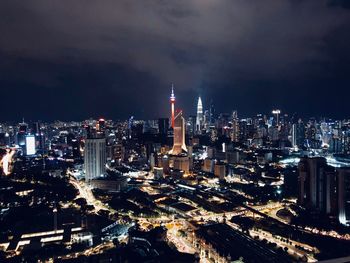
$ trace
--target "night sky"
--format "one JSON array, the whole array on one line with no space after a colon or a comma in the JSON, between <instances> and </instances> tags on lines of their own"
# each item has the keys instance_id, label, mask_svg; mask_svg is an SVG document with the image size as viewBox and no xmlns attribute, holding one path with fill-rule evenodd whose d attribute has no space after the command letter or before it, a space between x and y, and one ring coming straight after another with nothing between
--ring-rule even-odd
<instances>
[{"instance_id":1,"label":"night sky","mask_svg":"<svg viewBox=\"0 0 350 263\"><path fill-rule=\"evenodd\" d=\"M195 114L197 96L201 94L205 109L212 99L218 112L230 112L237 109L241 117L261 112L269 113L273 108L280 108L282 112L297 113L303 116L327 116L341 118L350 116L350 0L175 0L115 0L89 1L85 0L63 1L0 0L0 64L1 114L0 121L28 119L55 120L80 120L91 117L126 118L133 115L137 118L155 118L169 116L169 99L171 83L174 83L178 107L184 109L186 116Z\"/></svg>"}]
</instances>

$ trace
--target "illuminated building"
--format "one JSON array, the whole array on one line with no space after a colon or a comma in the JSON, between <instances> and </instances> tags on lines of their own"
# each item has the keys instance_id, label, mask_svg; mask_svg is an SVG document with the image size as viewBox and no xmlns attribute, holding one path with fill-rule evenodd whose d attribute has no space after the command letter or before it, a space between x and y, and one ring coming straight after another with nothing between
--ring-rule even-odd
<instances>
[{"instance_id":1,"label":"illuminated building","mask_svg":"<svg viewBox=\"0 0 350 263\"><path fill-rule=\"evenodd\" d=\"M214 171L215 160L213 159L206 158L203 163L203 165L202 169L204 172L213 173Z\"/></svg>"},{"instance_id":2,"label":"illuminated building","mask_svg":"<svg viewBox=\"0 0 350 263\"><path fill-rule=\"evenodd\" d=\"M207 157L211 159L214 158L215 148L211 147L207 147L206 150Z\"/></svg>"},{"instance_id":3,"label":"illuminated building","mask_svg":"<svg viewBox=\"0 0 350 263\"><path fill-rule=\"evenodd\" d=\"M280 139L279 134L279 127L275 126L272 126L268 128L268 134L270 141L278 141Z\"/></svg>"},{"instance_id":4,"label":"illuminated building","mask_svg":"<svg viewBox=\"0 0 350 263\"><path fill-rule=\"evenodd\" d=\"M272 115L273 113L276 117L276 126L279 126L279 116L281 112L279 109L276 109L272 111Z\"/></svg>"},{"instance_id":5,"label":"illuminated building","mask_svg":"<svg viewBox=\"0 0 350 263\"><path fill-rule=\"evenodd\" d=\"M10 134L6 132L6 133L1 132L0 135L0 146L3 146L10 145Z\"/></svg>"},{"instance_id":6,"label":"illuminated building","mask_svg":"<svg viewBox=\"0 0 350 263\"><path fill-rule=\"evenodd\" d=\"M153 171L154 175L154 178L157 179L163 178L163 168L161 167L154 167Z\"/></svg>"},{"instance_id":7,"label":"illuminated building","mask_svg":"<svg viewBox=\"0 0 350 263\"><path fill-rule=\"evenodd\" d=\"M179 111L175 117L174 124L174 138L173 147L171 151L170 152L171 155L179 155L183 153L187 153L187 148L185 144L185 120L182 115L182 111Z\"/></svg>"},{"instance_id":8,"label":"illuminated building","mask_svg":"<svg viewBox=\"0 0 350 263\"><path fill-rule=\"evenodd\" d=\"M90 185L94 188L114 192L120 192L126 189L127 187L127 177L123 176L110 176L112 177L100 178L102 177L90 180Z\"/></svg>"},{"instance_id":9,"label":"illuminated building","mask_svg":"<svg viewBox=\"0 0 350 263\"><path fill-rule=\"evenodd\" d=\"M298 122L298 123L293 124L292 127L292 146L295 147L299 147L299 148L303 146L304 145L305 137L305 128L303 123L300 119Z\"/></svg>"},{"instance_id":10,"label":"illuminated building","mask_svg":"<svg viewBox=\"0 0 350 263\"><path fill-rule=\"evenodd\" d=\"M232 128L230 136L232 142L238 142L239 140L239 122L238 115L237 111L233 111L232 118Z\"/></svg>"},{"instance_id":11,"label":"illuminated building","mask_svg":"<svg viewBox=\"0 0 350 263\"><path fill-rule=\"evenodd\" d=\"M338 181L338 217L340 223L344 225L350 225L350 169L348 168L339 168L337 169Z\"/></svg>"},{"instance_id":12,"label":"illuminated building","mask_svg":"<svg viewBox=\"0 0 350 263\"><path fill-rule=\"evenodd\" d=\"M185 120L182 115L182 111L180 111L176 114L174 122L174 136L173 147L171 151L169 151L170 158L169 159L169 168L173 168L174 170L179 171L183 174L187 174L189 173L190 165L190 159L187 154L188 152L187 148L185 144ZM165 172L167 171L167 170L164 165L163 167Z\"/></svg>"},{"instance_id":13,"label":"illuminated building","mask_svg":"<svg viewBox=\"0 0 350 263\"><path fill-rule=\"evenodd\" d=\"M213 126L209 127L208 133L210 137L211 142L215 142L218 138L218 133L217 129Z\"/></svg>"},{"instance_id":14,"label":"illuminated building","mask_svg":"<svg viewBox=\"0 0 350 263\"><path fill-rule=\"evenodd\" d=\"M130 131L130 138L135 139L139 138L143 133L144 125L145 124L141 121L137 121L133 120L132 125L130 128L129 133Z\"/></svg>"},{"instance_id":15,"label":"illuminated building","mask_svg":"<svg viewBox=\"0 0 350 263\"><path fill-rule=\"evenodd\" d=\"M187 123L186 132L191 135L195 135L194 134L196 130L196 116L189 116L188 119Z\"/></svg>"},{"instance_id":16,"label":"illuminated building","mask_svg":"<svg viewBox=\"0 0 350 263\"><path fill-rule=\"evenodd\" d=\"M25 140L26 144L25 142L26 148L26 155L32 155L36 154L36 153L35 136L33 135L26 135L25 139L26 141Z\"/></svg>"},{"instance_id":17,"label":"illuminated building","mask_svg":"<svg viewBox=\"0 0 350 263\"><path fill-rule=\"evenodd\" d=\"M26 133L28 128L28 126L25 122L24 124L24 119L23 122L19 124L19 128L17 129L19 129L19 133Z\"/></svg>"},{"instance_id":18,"label":"illuminated building","mask_svg":"<svg viewBox=\"0 0 350 263\"><path fill-rule=\"evenodd\" d=\"M326 159L321 157L317 157L311 158L305 157L301 158L298 166L299 177L298 198L298 203L303 206L315 210L328 214L334 213L336 208L336 179L335 172L333 168L327 165Z\"/></svg>"},{"instance_id":19,"label":"illuminated building","mask_svg":"<svg viewBox=\"0 0 350 263\"><path fill-rule=\"evenodd\" d=\"M202 129L203 121L203 109L201 97L198 98L197 108L196 125L196 130L199 134Z\"/></svg>"},{"instance_id":20,"label":"illuminated building","mask_svg":"<svg viewBox=\"0 0 350 263\"><path fill-rule=\"evenodd\" d=\"M213 101L211 101L210 106L209 112L210 118L210 122L209 120L210 125L214 125L215 123L215 110L214 106Z\"/></svg>"},{"instance_id":21,"label":"illuminated building","mask_svg":"<svg viewBox=\"0 0 350 263\"><path fill-rule=\"evenodd\" d=\"M134 116L131 116L128 121L128 137L131 138L132 136L132 128L134 124Z\"/></svg>"},{"instance_id":22,"label":"illuminated building","mask_svg":"<svg viewBox=\"0 0 350 263\"><path fill-rule=\"evenodd\" d=\"M153 170L155 166L156 160L156 154L152 152L151 154L150 152L149 159L149 163L151 170Z\"/></svg>"},{"instance_id":23,"label":"illuminated building","mask_svg":"<svg viewBox=\"0 0 350 263\"><path fill-rule=\"evenodd\" d=\"M169 164L169 168L170 167L177 171L181 171L182 174L188 174L190 169L190 158L186 155L177 155L173 156L170 156Z\"/></svg>"},{"instance_id":24,"label":"illuminated building","mask_svg":"<svg viewBox=\"0 0 350 263\"><path fill-rule=\"evenodd\" d=\"M227 163L232 164L236 164L240 162L240 152L237 150L231 150L226 153L226 157Z\"/></svg>"},{"instance_id":25,"label":"illuminated building","mask_svg":"<svg viewBox=\"0 0 350 263\"><path fill-rule=\"evenodd\" d=\"M20 146L21 147L23 152L25 151L26 138L27 130L27 124L23 122L19 124L18 131L16 138L16 144Z\"/></svg>"},{"instance_id":26,"label":"illuminated building","mask_svg":"<svg viewBox=\"0 0 350 263\"><path fill-rule=\"evenodd\" d=\"M11 149L6 149L6 153L1 160L2 167L4 175L9 175L11 172L11 168L12 158L15 153L15 150Z\"/></svg>"},{"instance_id":27,"label":"illuminated building","mask_svg":"<svg viewBox=\"0 0 350 263\"><path fill-rule=\"evenodd\" d=\"M72 149L71 154L73 158L79 158L81 156L80 149L80 140L76 139L74 136L70 135L71 136L68 136L67 140L68 144Z\"/></svg>"},{"instance_id":28,"label":"illuminated building","mask_svg":"<svg viewBox=\"0 0 350 263\"><path fill-rule=\"evenodd\" d=\"M113 153L113 158L114 160L119 162L123 160L124 160L125 150L125 149L121 143L116 143L118 144L113 145L112 149Z\"/></svg>"},{"instance_id":29,"label":"illuminated building","mask_svg":"<svg viewBox=\"0 0 350 263\"><path fill-rule=\"evenodd\" d=\"M10 241L12 242L7 244L7 251L15 252L19 252L25 249L29 249L33 250L37 249L39 244L40 249L43 246L53 244L67 244L67 243L71 245L75 243L80 244L84 244L89 246L93 246L93 236L91 232L86 232L84 228L80 227L75 227L65 226L65 228L51 230L43 232L35 232L22 234L17 238Z\"/></svg>"},{"instance_id":30,"label":"illuminated building","mask_svg":"<svg viewBox=\"0 0 350 263\"><path fill-rule=\"evenodd\" d=\"M341 139L337 138L331 138L329 142L329 145L328 152L333 153L343 153L343 145L341 141Z\"/></svg>"},{"instance_id":31,"label":"illuminated building","mask_svg":"<svg viewBox=\"0 0 350 263\"><path fill-rule=\"evenodd\" d=\"M105 138L87 138L85 142L84 157L85 179L88 182L92 180L93 179L103 176L105 172L106 158L106 142Z\"/></svg>"},{"instance_id":32,"label":"illuminated building","mask_svg":"<svg viewBox=\"0 0 350 263\"><path fill-rule=\"evenodd\" d=\"M97 134L104 135L105 133L106 124L105 123L105 119L101 118L102 119L99 119L96 125L96 128Z\"/></svg>"},{"instance_id":33,"label":"illuminated building","mask_svg":"<svg viewBox=\"0 0 350 263\"><path fill-rule=\"evenodd\" d=\"M175 98L173 84L172 86L172 90L170 98L171 108L171 127L174 128L175 120Z\"/></svg>"},{"instance_id":34,"label":"illuminated building","mask_svg":"<svg viewBox=\"0 0 350 263\"><path fill-rule=\"evenodd\" d=\"M205 110L204 112L202 125L205 130L207 131L210 125L210 114L209 110Z\"/></svg>"},{"instance_id":35,"label":"illuminated building","mask_svg":"<svg viewBox=\"0 0 350 263\"><path fill-rule=\"evenodd\" d=\"M169 172L169 159L168 155L163 155L161 158L160 162L159 162L162 169L163 167L163 172L166 174L170 173Z\"/></svg>"},{"instance_id":36,"label":"illuminated building","mask_svg":"<svg viewBox=\"0 0 350 263\"><path fill-rule=\"evenodd\" d=\"M36 149L42 152L45 150L45 135L43 131L42 130L42 124L38 121L33 123L32 124L31 133L35 135Z\"/></svg>"},{"instance_id":37,"label":"illuminated building","mask_svg":"<svg viewBox=\"0 0 350 263\"><path fill-rule=\"evenodd\" d=\"M224 179L226 175L226 165L223 163L216 163L214 167L214 172L215 176L217 176L220 180L224 180Z\"/></svg>"}]
</instances>

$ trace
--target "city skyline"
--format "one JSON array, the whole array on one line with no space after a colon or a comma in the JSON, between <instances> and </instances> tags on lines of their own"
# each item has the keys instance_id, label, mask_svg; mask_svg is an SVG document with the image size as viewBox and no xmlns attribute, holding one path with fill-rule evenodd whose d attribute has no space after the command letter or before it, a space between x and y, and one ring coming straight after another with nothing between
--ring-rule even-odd
<instances>
[{"instance_id":1,"label":"city skyline","mask_svg":"<svg viewBox=\"0 0 350 263\"><path fill-rule=\"evenodd\" d=\"M39 118L40 114L28 116L24 112L21 117L15 117L15 119L2 119L1 122L8 123L16 123L23 122L21 123L40 121L48 122L57 121L75 121L79 122L87 120L100 119L100 118L119 121L126 120L132 118L138 120L156 120L160 118L167 118L170 122L170 126L172 126L173 111L172 102L174 102L174 113L178 110L182 111L185 117L198 117L198 107L200 107L203 115L205 111L215 110L213 114L217 117L221 114L239 114L239 119L248 119L260 116L272 117L278 119L275 111L278 111L279 117L286 116L289 118L305 120L309 119L324 120L331 120L338 121L350 119L350 115L342 117L336 116L329 113L312 115L301 112L293 111L290 112L279 109L276 107L268 107L263 111L257 111L250 113L239 111L235 108L220 111L221 107L216 108L216 106L212 98L207 98L203 104L202 100L203 96L199 93L193 98L192 105L188 111L184 110L184 107L181 107L182 104L175 103L175 91L174 84L171 85L170 104L170 111L166 108L163 109L164 113L155 114L151 116L139 115L135 115L135 111L131 111L124 116L111 116L114 114L108 113L103 115L99 113L84 116L75 119L67 117L65 118ZM166 98L162 98L162 103L167 102ZM182 100L190 98L181 97Z\"/></svg>"},{"instance_id":2,"label":"city skyline","mask_svg":"<svg viewBox=\"0 0 350 263\"><path fill-rule=\"evenodd\" d=\"M0 123L0 148L2 155L0 162L0 183L5 186L0 189L0 202L5 208L1 210L0 217L3 222L0 228L0 258L9 263L32 258L43 259L56 257L63 262L80 262L92 258L108 258L110 262L149 262L149 257L166 263L170 254L176 262L232 262L232 258L240 262L314 262L334 258L345 261L349 259L348 253L350 218L350 121L339 122L310 120L304 121L283 116L281 110L274 108L268 116L259 115L249 119L240 118L237 111L227 114L213 114L214 109L204 110L201 97L197 99L197 115L184 118L176 105L173 128L169 117L156 120L139 120L132 118L122 121L107 120L103 118L86 120L82 122L22 122L12 125ZM172 87L167 107L170 115L175 111L175 92ZM31 209L24 221L22 214L25 209ZM31 229L25 228L26 224L34 225Z\"/></svg>"},{"instance_id":3,"label":"city skyline","mask_svg":"<svg viewBox=\"0 0 350 263\"><path fill-rule=\"evenodd\" d=\"M169 1L159 0L75 1L53 0L1 0L0 5L0 85L2 113L0 119L0 262L12 263L23 262L84 263L93 262L130 263L153 262L180 263L243 263L350 262L350 54L350 0L187 0Z\"/></svg>"},{"instance_id":4,"label":"city skyline","mask_svg":"<svg viewBox=\"0 0 350 263\"><path fill-rule=\"evenodd\" d=\"M84 119L97 114L111 118L127 118L130 114L148 119L167 114L166 107L170 84L174 83L178 99L182 101L181 108L186 112L194 111L193 100L200 94L205 105L212 99L219 112L237 110L249 116L257 112L266 112L275 107L285 112L296 112L305 116L327 115L338 118L350 117L350 110L346 107L350 84L349 72L350 54L349 50L350 36L349 6L347 1L336 0L318 1L270 1L265 2L225 1L218 3L207 1L188 1L177 3L159 3L155 1L146 6L137 1L98 3L89 3L70 5L62 1L55 1L51 3L30 1L23 2L3 1L0 5L0 15L5 19L0 28L2 38L0 45L0 85L3 97L8 98L1 103L7 112L3 120L38 118L43 120L62 119Z\"/></svg>"}]
</instances>

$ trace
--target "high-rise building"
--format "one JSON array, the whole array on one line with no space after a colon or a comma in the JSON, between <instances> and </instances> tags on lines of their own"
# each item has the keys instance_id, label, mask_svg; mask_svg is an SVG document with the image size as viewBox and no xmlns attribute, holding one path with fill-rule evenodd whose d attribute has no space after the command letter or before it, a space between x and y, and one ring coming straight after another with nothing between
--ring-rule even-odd
<instances>
[{"instance_id":1,"label":"high-rise building","mask_svg":"<svg viewBox=\"0 0 350 263\"><path fill-rule=\"evenodd\" d=\"M333 138L335 137L331 138L329 142L329 146L328 151L331 153L343 153L343 145L341 139L337 138Z\"/></svg>"},{"instance_id":2,"label":"high-rise building","mask_svg":"<svg viewBox=\"0 0 350 263\"><path fill-rule=\"evenodd\" d=\"M131 139L132 137L132 128L134 124L134 116L131 116L128 121L128 138Z\"/></svg>"},{"instance_id":3,"label":"high-rise building","mask_svg":"<svg viewBox=\"0 0 350 263\"><path fill-rule=\"evenodd\" d=\"M37 122L32 123L32 129L31 127L32 134L34 134L35 135L36 147L39 150L43 151L45 147L45 137L43 131L41 129L41 124L38 120Z\"/></svg>"},{"instance_id":4,"label":"high-rise building","mask_svg":"<svg viewBox=\"0 0 350 263\"><path fill-rule=\"evenodd\" d=\"M213 173L214 171L215 160L214 159L206 158L203 163L203 165L202 169L204 172Z\"/></svg>"},{"instance_id":5,"label":"high-rise building","mask_svg":"<svg viewBox=\"0 0 350 263\"><path fill-rule=\"evenodd\" d=\"M211 101L210 106L209 112L210 116L210 125L214 125L215 123L215 110L214 106L213 101Z\"/></svg>"},{"instance_id":6,"label":"high-rise building","mask_svg":"<svg viewBox=\"0 0 350 263\"><path fill-rule=\"evenodd\" d=\"M158 130L160 135L167 135L169 127L169 119L167 118L162 118L158 119Z\"/></svg>"},{"instance_id":7,"label":"high-rise building","mask_svg":"<svg viewBox=\"0 0 350 263\"><path fill-rule=\"evenodd\" d=\"M24 123L24 121L21 123L20 122L18 129L20 134L21 133L26 133L28 128L28 124Z\"/></svg>"},{"instance_id":8,"label":"high-rise building","mask_svg":"<svg viewBox=\"0 0 350 263\"><path fill-rule=\"evenodd\" d=\"M205 110L204 113L203 118L202 127L207 131L210 126L210 114L209 110Z\"/></svg>"},{"instance_id":9,"label":"high-rise building","mask_svg":"<svg viewBox=\"0 0 350 263\"><path fill-rule=\"evenodd\" d=\"M298 123L293 124L292 127L292 140L291 140L293 148L294 147L301 147L304 145L305 137L305 127L302 121L300 120L299 119Z\"/></svg>"},{"instance_id":10,"label":"high-rise building","mask_svg":"<svg viewBox=\"0 0 350 263\"><path fill-rule=\"evenodd\" d=\"M224 179L226 175L226 165L223 163L216 163L214 167L214 171L215 177L216 175L219 179L220 180L224 180Z\"/></svg>"},{"instance_id":11,"label":"high-rise building","mask_svg":"<svg viewBox=\"0 0 350 263\"><path fill-rule=\"evenodd\" d=\"M97 123L96 126L96 130L97 134L102 135L100 136L104 136L106 131L106 124L105 119L101 118L100 118Z\"/></svg>"},{"instance_id":12,"label":"high-rise building","mask_svg":"<svg viewBox=\"0 0 350 263\"><path fill-rule=\"evenodd\" d=\"M202 129L203 121L203 109L201 97L198 98L197 108L196 125L196 130L199 134Z\"/></svg>"},{"instance_id":13,"label":"high-rise building","mask_svg":"<svg viewBox=\"0 0 350 263\"><path fill-rule=\"evenodd\" d=\"M25 139L26 151L26 155L35 155L36 153L36 149L35 136L33 135L26 135Z\"/></svg>"},{"instance_id":14,"label":"high-rise building","mask_svg":"<svg viewBox=\"0 0 350 263\"><path fill-rule=\"evenodd\" d=\"M280 122L279 121L279 116L281 113L282 112L278 109L274 109L272 112L272 114L276 116L275 125L275 126L279 126Z\"/></svg>"},{"instance_id":15,"label":"high-rise building","mask_svg":"<svg viewBox=\"0 0 350 263\"><path fill-rule=\"evenodd\" d=\"M172 90L170 98L171 108L171 127L174 128L175 116L175 101L174 88L172 84Z\"/></svg>"},{"instance_id":16,"label":"high-rise building","mask_svg":"<svg viewBox=\"0 0 350 263\"><path fill-rule=\"evenodd\" d=\"M187 148L185 144L185 120L183 116L182 115L182 111L180 111L176 114L174 122L174 138L173 147L171 151L170 150L170 154L175 155L179 155L184 152L187 153Z\"/></svg>"},{"instance_id":17,"label":"high-rise building","mask_svg":"<svg viewBox=\"0 0 350 263\"><path fill-rule=\"evenodd\" d=\"M279 127L275 126L270 126L268 129L268 134L270 141L278 141L280 138Z\"/></svg>"},{"instance_id":18,"label":"high-rise building","mask_svg":"<svg viewBox=\"0 0 350 263\"><path fill-rule=\"evenodd\" d=\"M185 143L186 123L184 118L182 115L182 111L180 110L175 114L173 122L173 148L169 152L170 158L163 159L162 164L165 173L171 172L172 176L184 175L188 174L190 169L190 158L188 155L188 150ZM172 105L172 114L173 114L175 98L172 91L172 97L174 98Z\"/></svg>"},{"instance_id":19,"label":"high-rise building","mask_svg":"<svg viewBox=\"0 0 350 263\"><path fill-rule=\"evenodd\" d=\"M186 132L191 135L195 135L194 134L196 131L196 116L189 116L188 119L187 123Z\"/></svg>"},{"instance_id":20,"label":"high-rise building","mask_svg":"<svg viewBox=\"0 0 350 263\"><path fill-rule=\"evenodd\" d=\"M106 142L105 138L87 138L85 142L84 157L85 179L88 182L93 179L97 178L105 174L106 156Z\"/></svg>"},{"instance_id":21,"label":"high-rise building","mask_svg":"<svg viewBox=\"0 0 350 263\"><path fill-rule=\"evenodd\" d=\"M322 213L331 214L335 213L337 207L336 200L337 199L336 194L336 176L335 172L333 168L327 165L326 159L322 157L315 157L311 158L305 157L300 160L298 167L298 171L299 175L298 180L298 203L303 206L312 209L322 212Z\"/></svg>"},{"instance_id":22,"label":"high-rise building","mask_svg":"<svg viewBox=\"0 0 350 263\"><path fill-rule=\"evenodd\" d=\"M311 140L315 140L316 138L317 130L316 126L316 122L314 122L310 121L307 126L305 134L306 135L306 139Z\"/></svg>"},{"instance_id":23,"label":"high-rise building","mask_svg":"<svg viewBox=\"0 0 350 263\"><path fill-rule=\"evenodd\" d=\"M72 139L71 146L72 144L72 154L73 158L77 158L81 157L80 146L80 140L76 139Z\"/></svg>"},{"instance_id":24,"label":"high-rise building","mask_svg":"<svg viewBox=\"0 0 350 263\"><path fill-rule=\"evenodd\" d=\"M18 130L16 138L16 144L20 146L21 147L23 152L25 152L26 137L27 133L27 129L28 125L23 121L23 122L19 124Z\"/></svg>"},{"instance_id":25,"label":"high-rise building","mask_svg":"<svg viewBox=\"0 0 350 263\"><path fill-rule=\"evenodd\" d=\"M131 125L130 134L130 138L135 139L140 138L140 136L142 136L144 128L144 123L141 121L134 121L132 127Z\"/></svg>"},{"instance_id":26,"label":"high-rise building","mask_svg":"<svg viewBox=\"0 0 350 263\"><path fill-rule=\"evenodd\" d=\"M219 135L225 135L227 129L230 125L231 121L231 115L226 113L222 113L218 116L217 125L216 125Z\"/></svg>"},{"instance_id":27,"label":"high-rise building","mask_svg":"<svg viewBox=\"0 0 350 263\"><path fill-rule=\"evenodd\" d=\"M239 137L239 120L237 111L233 111L232 118L232 128L230 136L231 137L231 141L236 142L238 142L240 138Z\"/></svg>"},{"instance_id":28,"label":"high-rise building","mask_svg":"<svg viewBox=\"0 0 350 263\"><path fill-rule=\"evenodd\" d=\"M338 187L337 191L338 197L338 217L339 221L341 224L349 226L350 224L350 168L339 168L337 169L338 181Z\"/></svg>"}]
</instances>

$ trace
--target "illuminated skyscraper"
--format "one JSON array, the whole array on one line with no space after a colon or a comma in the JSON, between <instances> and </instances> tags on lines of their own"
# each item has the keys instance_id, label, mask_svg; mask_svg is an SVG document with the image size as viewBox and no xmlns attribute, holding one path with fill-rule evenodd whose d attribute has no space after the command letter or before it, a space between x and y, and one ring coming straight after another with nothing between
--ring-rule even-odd
<instances>
[{"instance_id":1,"label":"illuminated skyscraper","mask_svg":"<svg viewBox=\"0 0 350 263\"><path fill-rule=\"evenodd\" d=\"M175 101L174 88L172 84L172 90L170 98L171 108L171 127L174 128L175 114Z\"/></svg>"},{"instance_id":2,"label":"illuminated skyscraper","mask_svg":"<svg viewBox=\"0 0 350 263\"><path fill-rule=\"evenodd\" d=\"M210 114L209 110L205 110L203 116L203 121L202 125L205 130L207 131L209 129L210 123Z\"/></svg>"},{"instance_id":3,"label":"illuminated skyscraper","mask_svg":"<svg viewBox=\"0 0 350 263\"><path fill-rule=\"evenodd\" d=\"M194 115L190 116L189 115L187 123L186 132L191 135L195 135L194 134L196 131L196 116Z\"/></svg>"},{"instance_id":4,"label":"illuminated skyscraper","mask_svg":"<svg viewBox=\"0 0 350 263\"><path fill-rule=\"evenodd\" d=\"M293 124L292 127L292 146L295 147L301 147L304 145L305 137L305 127L302 121L300 120L299 119L298 123Z\"/></svg>"},{"instance_id":5,"label":"illuminated skyscraper","mask_svg":"<svg viewBox=\"0 0 350 263\"><path fill-rule=\"evenodd\" d=\"M239 135L240 137L239 128L239 120L237 111L233 111L232 118L232 129L230 137L231 137L231 141L236 142L238 142L240 140Z\"/></svg>"},{"instance_id":6,"label":"illuminated skyscraper","mask_svg":"<svg viewBox=\"0 0 350 263\"><path fill-rule=\"evenodd\" d=\"M209 110L210 118L210 125L214 125L215 123L215 110L214 106L213 101L211 101Z\"/></svg>"},{"instance_id":7,"label":"illuminated skyscraper","mask_svg":"<svg viewBox=\"0 0 350 263\"><path fill-rule=\"evenodd\" d=\"M334 213L336 206L336 178L334 169L328 165L326 159L322 157L312 157L314 158L303 157L300 161L298 167L299 176L298 178L299 182L299 186L298 203L304 207L319 211L328 214Z\"/></svg>"},{"instance_id":8,"label":"illuminated skyscraper","mask_svg":"<svg viewBox=\"0 0 350 263\"><path fill-rule=\"evenodd\" d=\"M25 139L26 151L26 155L34 155L36 152L36 147L35 136L33 135L26 135Z\"/></svg>"},{"instance_id":9,"label":"illuminated skyscraper","mask_svg":"<svg viewBox=\"0 0 350 263\"><path fill-rule=\"evenodd\" d=\"M170 154L175 155L179 155L183 153L183 152L187 153L187 148L185 144L185 120L182 115L182 111L179 111L175 117L174 124L174 141L172 151L171 149Z\"/></svg>"},{"instance_id":10,"label":"illuminated skyscraper","mask_svg":"<svg viewBox=\"0 0 350 263\"><path fill-rule=\"evenodd\" d=\"M203 123L203 109L201 97L199 97L198 100L197 106L197 110L196 127L196 131L199 132L201 131Z\"/></svg>"},{"instance_id":11,"label":"illuminated skyscraper","mask_svg":"<svg viewBox=\"0 0 350 263\"><path fill-rule=\"evenodd\" d=\"M17 135L16 138L16 144L20 146L21 147L23 152L25 152L25 150L26 138L28 125L23 121L23 122L19 124L18 129Z\"/></svg>"},{"instance_id":12,"label":"illuminated skyscraper","mask_svg":"<svg viewBox=\"0 0 350 263\"><path fill-rule=\"evenodd\" d=\"M350 226L350 169L348 168L339 168L337 169L338 179L338 214L339 222L342 224Z\"/></svg>"},{"instance_id":13,"label":"illuminated skyscraper","mask_svg":"<svg viewBox=\"0 0 350 263\"><path fill-rule=\"evenodd\" d=\"M106 124L105 120L106 119L100 118L97 123L96 126L97 133L98 133L102 135L105 133Z\"/></svg>"},{"instance_id":14,"label":"illuminated skyscraper","mask_svg":"<svg viewBox=\"0 0 350 263\"><path fill-rule=\"evenodd\" d=\"M282 112L278 109L276 109L272 111L272 115L273 113L276 117L276 126L279 126L279 116L281 113Z\"/></svg>"},{"instance_id":15,"label":"illuminated skyscraper","mask_svg":"<svg viewBox=\"0 0 350 263\"><path fill-rule=\"evenodd\" d=\"M106 139L104 138L87 138L85 142L84 158L85 178L87 182L93 179L97 178L101 176L105 173L106 157Z\"/></svg>"}]
</instances>

